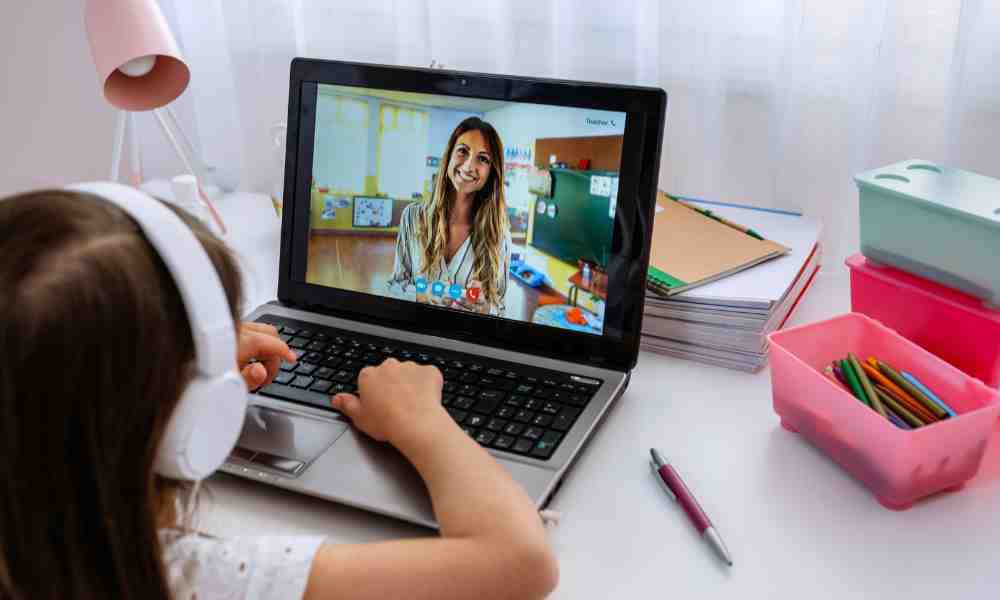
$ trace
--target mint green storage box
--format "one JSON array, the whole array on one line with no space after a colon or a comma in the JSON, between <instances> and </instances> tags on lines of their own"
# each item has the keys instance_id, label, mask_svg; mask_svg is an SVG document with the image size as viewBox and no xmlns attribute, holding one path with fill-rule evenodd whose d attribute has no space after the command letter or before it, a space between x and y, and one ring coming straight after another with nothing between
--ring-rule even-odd
<instances>
[{"instance_id":1,"label":"mint green storage box","mask_svg":"<svg viewBox=\"0 0 1000 600\"><path fill-rule=\"evenodd\" d=\"M938 282L982 299L989 308L1000 309L1000 181L978 174L938 165L924 160L908 160L854 176L860 192L860 225L861 251L869 260L889 265Z\"/></svg>"}]
</instances>

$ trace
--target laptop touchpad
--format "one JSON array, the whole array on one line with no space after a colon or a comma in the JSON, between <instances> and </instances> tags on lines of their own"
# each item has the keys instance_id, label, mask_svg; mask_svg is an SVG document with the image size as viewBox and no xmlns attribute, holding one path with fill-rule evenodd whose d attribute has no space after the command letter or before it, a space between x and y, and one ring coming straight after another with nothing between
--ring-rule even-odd
<instances>
[{"instance_id":1,"label":"laptop touchpad","mask_svg":"<svg viewBox=\"0 0 1000 600\"><path fill-rule=\"evenodd\" d=\"M266 407L251 405L248 409L240 437L231 456L252 464L278 471L284 477L299 477L313 461L330 447L348 428L348 424L304 416Z\"/></svg>"}]
</instances>

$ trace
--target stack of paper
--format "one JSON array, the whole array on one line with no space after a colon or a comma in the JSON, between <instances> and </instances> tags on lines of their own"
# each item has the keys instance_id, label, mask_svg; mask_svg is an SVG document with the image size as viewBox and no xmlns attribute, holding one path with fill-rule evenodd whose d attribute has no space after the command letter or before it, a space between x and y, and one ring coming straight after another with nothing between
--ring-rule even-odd
<instances>
[{"instance_id":1,"label":"stack of paper","mask_svg":"<svg viewBox=\"0 0 1000 600\"><path fill-rule=\"evenodd\" d=\"M751 229L765 238L790 249L789 253L682 293L666 296L649 290L646 296L641 345L642 349L747 371L757 371L766 364L767 335L783 326L798 302L811 283L821 264L822 250L819 241L822 227L817 220L790 213L700 201L689 201L691 205L710 210L714 214ZM688 252L696 253L704 249L692 248Z\"/></svg>"}]
</instances>

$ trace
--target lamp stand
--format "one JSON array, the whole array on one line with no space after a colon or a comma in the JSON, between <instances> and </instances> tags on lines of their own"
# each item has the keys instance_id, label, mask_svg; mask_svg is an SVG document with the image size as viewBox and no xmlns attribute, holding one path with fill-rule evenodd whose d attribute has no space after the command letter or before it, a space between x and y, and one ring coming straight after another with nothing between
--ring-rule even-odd
<instances>
[{"instance_id":1,"label":"lamp stand","mask_svg":"<svg viewBox=\"0 0 1000 600\"><path fill-rule=\"evenodd\" d=\"M197 157L195 150L179 125L172 109L166 107L152 110L158 124L187 171L196 177L199 196L208 208L212 217L222 234L226 235L227 229L219 213L204 191L203 187L207 170L204 165ZM119 169L126 135L128 135L129 155L129 164L134 186L138 187L142 181L141 166L141 158L134 113L129 111L120 111L117 122L112 157L111 180L117 182L120 176Z\"/></svg>"}]
</instances>

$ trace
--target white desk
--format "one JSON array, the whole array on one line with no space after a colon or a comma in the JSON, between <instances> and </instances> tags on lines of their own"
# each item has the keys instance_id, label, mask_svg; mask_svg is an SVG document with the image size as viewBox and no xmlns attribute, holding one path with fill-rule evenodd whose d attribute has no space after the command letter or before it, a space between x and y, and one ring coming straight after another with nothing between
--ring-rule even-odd
<instances>
[{"instance_id":1,"label":"white desk","mask_svg":"<svg viewBox=\"0 0 1000 600\"><path fill-rule=\"evenodd\" d=\"M562 523L549 534L560 564L561 580L553 599L626 598L908 598L933 600L1000 597L1000 435L996 435L978 476L961 491L921 501L908 511L894 512L881 507L867 489L798 436L781 429L771 404L769 372L752 375L642 352L630 386L571 471L550 507L563 513ZM332 542L352 543L431 534L426 530L382 517L219 474L207 484L212 493L203 506L199 526L214 534L326 534ZM666 497L648 470L648 447L656 445L673 461L721 533L735 560L735 567L726 569L697 535L679 507ZM221 208L231 221L233 243L253 264L257 298L273 294L277 247L277 219L262 228L245 217L251 197L226 197ZM847 269L833 264L815 282L790 324L809 322L849 310ZM252 232L240 231L252 222Z\"/></svg>"}]
</instances>

